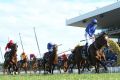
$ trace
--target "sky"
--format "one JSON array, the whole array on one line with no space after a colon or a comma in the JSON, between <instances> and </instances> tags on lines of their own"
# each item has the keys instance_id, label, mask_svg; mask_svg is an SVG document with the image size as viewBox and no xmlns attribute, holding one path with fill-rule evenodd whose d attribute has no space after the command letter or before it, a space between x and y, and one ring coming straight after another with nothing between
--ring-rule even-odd
<instances>
[{"instance_id":1,"label":"sky","mask_svg":"<svg viewBox=\"0 0 120 80\"><path fill-rule=\"evenodd\" d=\"M84 34L85 32L85 28L81 28L77 27L69 26L66 25L66 20L80 15L84 14L88 12L107 5L117 2L117 0L0 0L0 47L2 52L2 56L0 56L0 60L1 62L5 60L4 59L1 59L5 52L5 47L8 41L12 39L12 40L18 44L18 50L17 52L18 56L18 60L20 59L20 55L22 52L22 47L20 41L19 33L21 33L21 36L25 53L29 56L29 54L34 53L37 57L41 57L43 54L43 53L47 52L47 43L50 42L57 44L62 44L62 46L59 46L58 49L58 53L60 53L63 51L74 48L74 47L81 42L79 41L85 39ZM36 32L39 45L40 49L40 54L39 54L35 38L33 27L35 27Z\"/></svg>"}]
</instances>

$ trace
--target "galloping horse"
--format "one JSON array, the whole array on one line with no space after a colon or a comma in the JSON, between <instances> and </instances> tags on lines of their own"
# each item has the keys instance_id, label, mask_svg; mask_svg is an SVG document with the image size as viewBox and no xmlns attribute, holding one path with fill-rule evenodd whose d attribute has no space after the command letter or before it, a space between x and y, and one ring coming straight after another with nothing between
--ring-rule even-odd
<instances>
[{"instance_id":1,"label":"galloping horse","mask_svg":"<svg viewBox=\"0 0 120 80\"><path fill-rule=\"evenodd\" d=\"M53 50L51 54L48 53L50 52L46 52L43 57L44 63L43 62L44 68L44 74L46 70L47 72L48 70L48 72L53 74L53 71L55 67L58 63L57 50L57 46L55 44L53 47ZM60 70L60 69L59 68L59 70ZM61 71L60 72L61 74Z\"/></svg>"},{"instance_id":2,"label":"galloping horse","mask_svg":"<svg viewBox=\"0 0 120 80\"><path fill-rule=\"evenodd\" d=\"M38 61L36 57L33 57L30 62L30 69L31 67L30 72L31 74L31 70L35 72L33 73L36 73L38 69Z\"/></svg>"},{"instance_id":3,"label":"galloping horse","mask_svg":"<svg viewBox=\"0 0 120 80\"><path fill-rule=\"evenodd\" d=\"M73 68L76 64L78 69L78 74L80 74L80 67L81 65L80 64L82 60L82 54L81 54L83 46L80 46L78 45L73 49L72 54L69 55L68 60L68 64L67 62L68 65L66 69L67 72L67 70L72 63L72 66L70 67L71 71L71 73Z\"/></svg>"},{"instance_id":4,"label":"galloping horse","mask_svg":"<svg viewBox=\"0 0 120 80\"><path fill-rule=\"evenodd\" d=\"M103 61L107 60L105 59L105 55L102 50L103 45L104 46L108 47L107 41L108 37L106 33L103 33L97 37L93 43L89 46L88 51L88 55L89 53L88 57L90 61L90 64L96 67L95 68L96 73L99 73L99 64L100 64L105 68L103 69L107 70L107 68L105 64L104 65L102 61Z\"/></svg>"},{"instance_id":5,"label":"galloping horse","mask_svg":"<svg viewBox=\"0 0 120 80\"><path fill-rule=\"evenodd\" d=\"M73 71L73 69L75 65L75 61L74 54L72 53L68 56L67 63L67 64L65 68L64 67L64 72L68 72L67 71L69 68L69 73L72 73Z\"/></svg>"},{"instance_id":6,"label":"galloping horse","mask_svg":"<svg viewBox=\"0 0 120 80\"><path fill-rule=\"evenodd\" d=\"M6 52L5 55L6 56L5 59L3 67L3 72L5 75L5 70L8 69L8 74L12 74L10 73L13 72L16 74L17 70L18 72L17 63L17 56L16 51L17 53L17 46L18 48L17 44L13 44L11 47L11 51L10 52Z\"/></svg>"},{"instance_id":7,"label":"galloping horse","mask_svg":"<svg viewBox=\"0 0 120 80\"><path fill-rule=\"evenodd\" d=\"M19 74L22 68L25 72L26 74L29 67L29 65L27 64L29 64L27 56L23 59L25 60L19 60L17 63L19 70Z\"/></svg>"},{"instance_id":8,"label":"galloping horse","mask_svg":"<svg viewBox=\"0 0 120 80\"><path fill-rule=\"evenodd\" d=\"M58 57L58 64L59 68L63 69L64 71L64 73L67 67L67 61L68 59L66 54L64 52L64 54Z\"/></svg>"}]
</instances>

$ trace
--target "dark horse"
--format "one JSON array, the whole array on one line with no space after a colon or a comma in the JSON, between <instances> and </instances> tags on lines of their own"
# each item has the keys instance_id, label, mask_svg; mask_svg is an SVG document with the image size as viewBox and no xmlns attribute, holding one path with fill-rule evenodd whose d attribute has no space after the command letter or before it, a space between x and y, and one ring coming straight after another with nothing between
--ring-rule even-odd
<instances>
[{"instance_id":1,"label":"dark horse","mask_svg":"<svg viewBox=\"0 0 120 80\"><path fill-rule=\"evenodd\" d=\"M64 72L67 72L68 69L70 74L71 73L73 72L73 69L75 65L75 61L74 58L75 60L74 55L72 52L68 57L67 62L67 64L65 68L64 67Z\"/></svg>"},{"instance_id":2,"label":"dark horse","mask_svg":"<svg viewBox=\"0 0 120 80\"><path fill-rule=\"evenodd\" d=\"M106 59L105 60L105 56L102 50L102 47L105 46L107 47L107 38L106 40L107 35L104 33L103 33L97 37L93 43L89 46L87 55L85 57L84 51L83 53L84 46L79 46L79 45L74 48L71 55L68 57L68 64L67 62L68 66L66 70L67 72L67 70L72 63L72 67L71 68L70 66L71 72L73 68L76 64L78 69L78 73L79 75L80 71L81 66L83 69L81 70L84 70L85 66L86 66L89 71L89 67L91 63L92 66L95 66L95 70L98 74L99 70L99 64L101 64L105 69L106 71L107 69L107 68L105 64L104 63Z\"/></svg>"},{"instance_id":3,"label":"dark horse","mask_svg":"<svg viewBox=\"0 0 120 80\"><path fill-rule=\"evenodd\" d=\"M102 50L102 48L103 46L108 47L107 39L108 37L106 33L101 33L89 47L88 50L88 55L89 53L88 57L91 65L95 67L95 72L98 73L99 73L99 68L100 64L103 66L106 71L107 71L107 67L106 66L103 62L105 62L106 58L105 60L105 55Z\"/></svg>"},{"instance_id":4,"label":"dark horse","mask_svg":"<svg viewBox=\"0 0 120 80\"><path fill-rule=\"evenodd\" d=\"M17 63L18 68L19 70L19 74L22 69L23 69L27 75L27 71L30 67L30 62L29 62L27 57L23 60L19 60Z\"/></svg>"},{"instance_id":5,"label":"dark horse","mask_svg":"<svg viewBox=\"0 0 120 80\"><path fill-rule=\"evenodd\" d=\"M38 61L36 57L35 56L32 60L31 58L30 65L30 72L31 74L31 71L35 71L33 72L36 73L38 69L39 65L38 67Z\"/></svg>"},{"instance_id":6,"label":"dark horse","mask_svg":"<svg viewBox=\"0 0 120 80\"><path fill-rule=\"evenodd\" d=\"M17 56L16 51L17 53L17 46L18 48L17 44L13 44L11 47L11 49L8 53L7 51L4 56L5 56L5 59L3 67L3 72L5 75L5 70L8 70L8 74L11 74L13 71L16 75L17 70L18 72L17 63Z\"/></svg>"},{"instance_id":7,"label":"dark horse","mask_svg":"<svg viewBox=\"0 0 120 80\"><path fill-rule=\"evenodd\" d=\"M44 74L45 74L45 71L48 71L48 72L53 74L53 71L55 67L58 64L57 49L58 47L56 45L53 46L53 50L51 54L48 52L44 54L43 59L44 60L43 65L44 65ZM62 72L60 71L60 72ZM59 69L60 70L60 69Z\"/></svg>"},{"instance_id":8,"label":"dark horse","mask_svg":"<svg viewBox=\"0 0 120 80\"><path fill-rule=\"evenodd\" d=\"M68 67L67 65L66 72L68 68L70 68L70 72L73 72L72 68L73 69L75 65L77 65L78 73L79 75L80 73L80 67L81 65L80 64L83 59L82 56L81 51L82 53L83 46L80 46L78 45L73 49L72 54L69 55L67 63Z\"/></svg>"}]
</instances>

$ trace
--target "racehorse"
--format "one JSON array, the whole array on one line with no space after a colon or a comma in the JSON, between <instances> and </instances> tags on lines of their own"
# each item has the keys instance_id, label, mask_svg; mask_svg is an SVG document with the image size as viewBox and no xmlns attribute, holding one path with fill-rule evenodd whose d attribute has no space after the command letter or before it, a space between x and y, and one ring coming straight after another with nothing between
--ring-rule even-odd
<instances>
[{"instance_id":1,"label":"racehorse","mask_svg":"<svg viewBox=\"0 0 120 80\"><path fill-rule=\"evenodd\" d=\"M107 44L108 37L106 33L101 33L95 40L88 48L88 55L89 53L88 57L91 65L95 67L95 72L98 73L99 73L99 70L100 64L103 66L106 71L107 71L107 67L106 66L103 62L105 62L106 58L105 60L105 55L102 50L102 47L105 47L103 46L108 47L108 42Z\"/></svg>"},{"instance_id":2,"label":"racehorse","mask_svg":"<svg viewBox=\"0 0 120 80\"><path fill-rule=\"evenodd\" d=\"M69 72L72 73L73 71L74 66L77 65L78 73L79 75L80 73L81 62L83 59L82 54L82 50L84 46L80 46L78 45L72 50L72 54L70 54L68 58L67 65L68 65L65 71L66 72L68 68L69 70Z\"/></svg>"},{"instance_id":3,"label":"racehorse","mask_svg":"<svg viewBox=\"0 0 120 80\"><path fill-rule=\"evenodd\" d=\"M53 50L51 54L48 53L50 52L46 52L43 57L44 63L43 61L44 69L44 73L45 75L45 71L49 71L48 72L53 74L53 71L55 67L58 63L57 50L57 46L55 44L53 47ZM61 72L59 68L60 74Z\"/></svg>"},{"instance_id":4,"label":"racehorse","mask_svg":"<svg viewBox=\"0 0 120 80\"><path fill-rule=\"evenodd\" d=\"M71 73L73 72L73 69L75 65L75 61L74 54L72 52L68 57L67 61L67 65L64 69L64 72L67 72L68 69L70 74Z\"/></svg>"},{"instance_id":5,"label":"racehorse","mask_svg":"<svg viewBox=\"0 0 120 80\"><path fill-rule=\"evenodd\" d=\"M43 67L44 62L43 58L41 58L37 60L38 68L39 74L40 74L44 67L44 65Z\"/></svg>"},{"instance_id":6,"label":"racehorse","mask_svg":"<svg viewBox=\"0 0 120 80\"><path fill-rule=\"evenodd\" d=\"M3 71L4 75L5 73L6 68L8 70L8 74L12 74L13 71L15 75L18 70L17 63L17 52L16 54L18 45L17 44L13 44L11 47L11 49L8 53L7 51L4 56L5 56L5 60L3 66Z\"/></svg>"},{"instance_id":7,"label":"racehorse","mask_svg":"<svg viewBox=\"0 0 120 80\"><path fill-rule=\"evenodd\" d=\"M19 60L17 63L18 68L19 70L19 74L22 69L23 69L27 75L27 71L29 68L29 62L27 58L25 58L23 62L23 60Z\"/></svg>"},{"instance_id":8,"label":"racehorse","mask_svg":"<svg viewBox=\"0 0 120 80\"><path fill-rule=\"evenodd\" d=\"M33 73L36 73L38 69L38 61L36 57L33 57L30 62L30 74L32 70L33 71L35 72Z\"/></svg>"},{"instance_id":9,"label":"racehorse","mask_svg":"<svg viewBox=\"0 0 120 80\"><path fill-rule=\"evenodd\" d=\"M59 68L64 70L64 73L67 67L67 59L68 61L67 55L63 54L63 55L58 57L58 64Z\"/></svg>"}]
</instances>

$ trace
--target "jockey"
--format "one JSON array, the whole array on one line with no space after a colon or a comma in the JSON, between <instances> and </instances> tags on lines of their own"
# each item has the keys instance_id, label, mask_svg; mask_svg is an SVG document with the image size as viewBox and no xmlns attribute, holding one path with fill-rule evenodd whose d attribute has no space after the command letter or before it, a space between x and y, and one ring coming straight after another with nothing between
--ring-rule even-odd
<instances>
[{"instance_id":1,"label":"jockey","mask_svg":"<svg viewBox=\"0 0 120 80\"><path fill-rule=\"evenodd\" d=\"M94 35L97 25L97 19L92 19L88 25L87 26L85 30L85 33L86 43L83 50L83 55L85 56L86 55L87 56L88 55L87 51L88 47L91 43L92 42L94 42L95 40L95 35ZM92 41L91 40L92 38Z\"/></svg>"},{"instance_id":2,"label":"jockey","mask_svg":"<svg viewBox=\"0 0 120 80\"><path fill-rule=\"evenodd\" d=\"M65 61L67 61L67 55L64 53L62 56L62 60Z\"/></svg>"},{"instance_id":3,"label":"jockey","mask_svg":"<svg viewBox=\"0 0 120 80\"><path fill-rule=\"evenodd\" d=\"M85 30L85 32L86 44L87 42L89 46L90 44L90 42L94 42L95 40L95 35L94 34L96 30L97 24L97 19L95 19L91 20L91 21L87 26ZM93 41L90 40L91 38L92 40Z\"/></svg>"},{"instance_id":4,"label":"jockey","mask_svg":"<svg viewBox=\"0 0 120 80\"><path fill-rule=\"evenodd\" d=\"M30 54L30 60L34 60L32 59L36 58L35 54Z\"/></svg>"},{"instance_id":5,"label":"jockey","mask_svg":"<svg viewBox=\"0 0 120 80\"><path fill-rule=\"evenodd\" d=\"M10 40L7 44L5 48L6 54L5 52L4 58L6 58L11 50L11 46L14 44L13 40Z\"/></svg>"},{"instance_id":6,"label":"jockey","mask_svg":"<svg viewBox=\"0 0 120 80\"><path fill-rule=\"evenodd\" d=\"M9 43L8 42L5 48L5 51L10 51L11 50L11 46L14 44L13 40L10 40Z\"/></svg>"},{"instance_id":7,"label":"jockey","mask_svg":"<svg viewBox=\"0 0 120 80\"><path fill-rule=\"evenodd\" d=\"M24 64L27 60L27 56L24 51L21 55L21 59Z\"/></svg>"},{"instance_id":8,"label":"jockey","mask_svg":"<svg viewBox=\"0 0 120 80\"><path fill-rule=\"evenodd\" d=\"M53 44L52 43L48 43L47 46L47 47L49 54L51 54L53 50Z\"/></svg>"}]
</instances>

